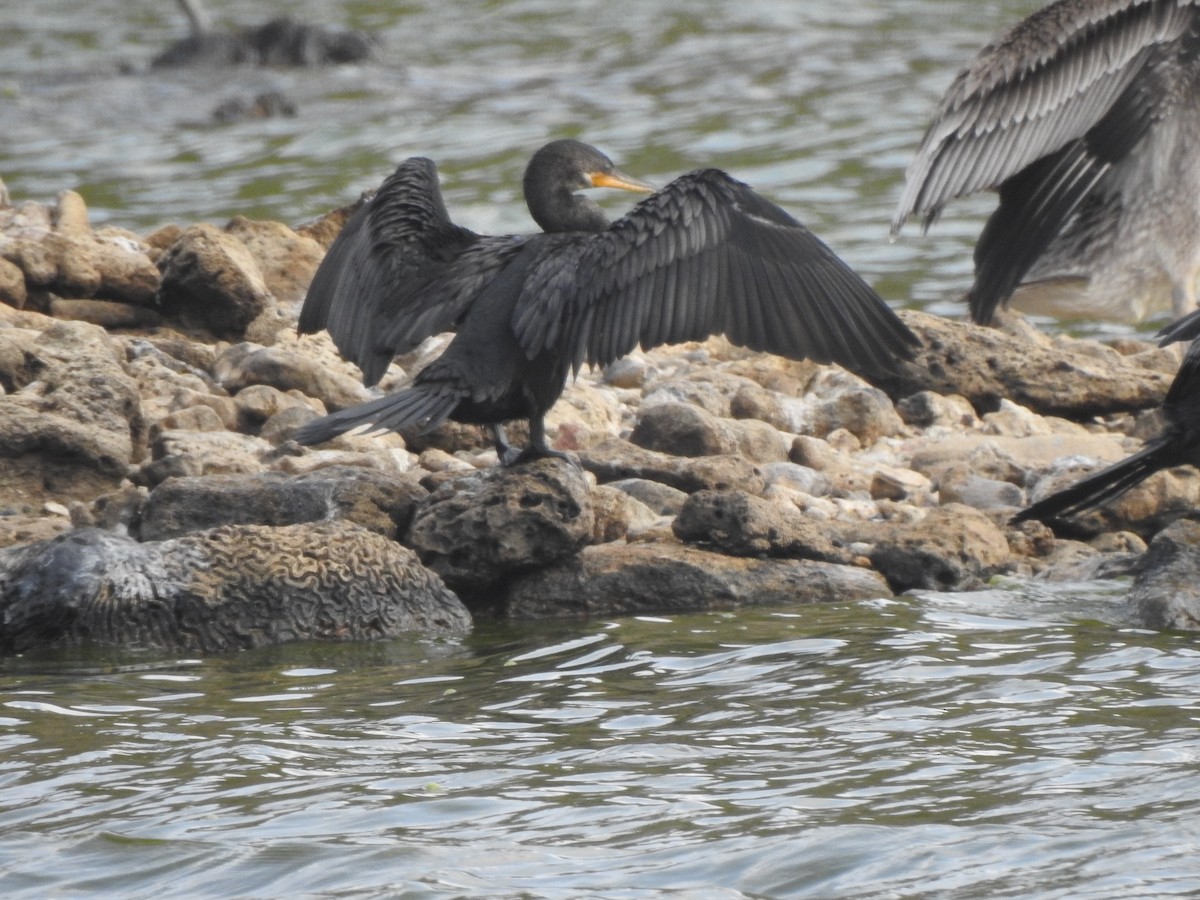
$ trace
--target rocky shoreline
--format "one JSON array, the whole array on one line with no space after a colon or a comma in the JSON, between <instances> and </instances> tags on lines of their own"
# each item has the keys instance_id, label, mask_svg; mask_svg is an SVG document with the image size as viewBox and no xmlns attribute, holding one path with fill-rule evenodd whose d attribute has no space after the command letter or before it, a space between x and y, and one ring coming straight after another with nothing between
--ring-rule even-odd
<instances>
[{"instance_id":1,"label":"rocky shoreline","mask_svg":"<svg viewBox=\"0 0 1200 900\"><path fill-rule=\"evenodd\" d=\"M844 370L750 353L719 339L640 353L572 382L546 421L553 445L576 454L579 466L555 460L502 470L480 429L448 424L423 437L348 435L314 450L288 440L299 424L372 397L324 335L297 338L294 321L309 280L348 210L296 228L238 218L226 225L168 226L148 235L90 226L82 198L65 191L51 208L29 202L0 208L0 404L0 653L87 641L212 652L308 638L360 639L408 632L462 634L475 614L520 617L629 614L884 596L912 589L971 590L999 574L1065 580L1136 574L1128 605L1133 621L1152 627L1200 628L1200 525L1180 519L1200 508L1200 474L1190 467L1158 474L1111 505L1081 517L1057 535L1040 523L1007 526L1016 509L1133 450L1159 427L1158 409L1179 361L1177 352L1132 340L1103 344L1030 333L1016 335L910 311L902 315L923 346L897 376L871 384ZM394 364L381 387L398 385L441 346L438 338Z\"/></svg>"}]
</instances>

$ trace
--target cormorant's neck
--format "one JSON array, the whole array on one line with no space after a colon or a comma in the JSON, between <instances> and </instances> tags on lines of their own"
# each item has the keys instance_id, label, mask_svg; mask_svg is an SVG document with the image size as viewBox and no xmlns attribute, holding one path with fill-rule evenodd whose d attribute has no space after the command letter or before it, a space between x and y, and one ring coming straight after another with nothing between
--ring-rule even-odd
<instances>
[{"instance_id":1,"label":"cormorant's neck","mask_svg":"<svg viewBox=\"0 0 1200 900\"><path fill-rule=\"evenodd\" d=\"M608 228L609 220L600 208L594 201L563 186L551 187L544 184L526 185L526 201L532 216L545 233L578 232L602 232Z\"/></svg>"}]
</instances>

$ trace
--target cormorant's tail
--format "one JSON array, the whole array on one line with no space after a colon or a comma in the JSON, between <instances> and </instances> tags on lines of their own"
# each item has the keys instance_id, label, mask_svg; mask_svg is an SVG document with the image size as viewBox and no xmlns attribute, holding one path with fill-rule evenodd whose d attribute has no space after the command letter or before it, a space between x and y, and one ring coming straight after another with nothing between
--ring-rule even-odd
<instances>
[{"instance_id":1,"label":"cormorant's tail","mask_svg":"<svg viewBox=\"0 0 1200 900\"><path fill-rule=\"evenodd\" d=\"M404 430L416 427L423 432L435 428L445 420L459 403L460 398L452 393L417 387L412 387L384 397L330 414L303 425L294 432L292 438L303 445L316 445L365 425L372 425L367 433Z\"/></svg>"},{"instance_id":2,"label":"cormorant's tail","mask_svg":"<svg viewBox=\"0 0 1200 900\"><path fill-rule=\"evenodd\" d=\"M1012 518L1012 524L1030 520L1046 520L1050 518L1071 516L1115 498L1132 488L1156 472L1182 463L1166 436L1152 441L1139 452L1070 486L1030 506Z\"/></svg>"}]
</instances>

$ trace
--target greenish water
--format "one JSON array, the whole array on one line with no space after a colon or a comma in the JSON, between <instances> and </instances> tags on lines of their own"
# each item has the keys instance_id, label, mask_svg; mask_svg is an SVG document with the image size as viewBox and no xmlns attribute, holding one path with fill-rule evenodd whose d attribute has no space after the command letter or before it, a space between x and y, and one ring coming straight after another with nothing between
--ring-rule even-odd
<instances>
[{"instance_id":1,"label":"greenish water","mask_svg":"<svg viewBox=\"0 0 1200 900\"><path fill-rule=\"evenodd\" d=\"M1200 894L1197 706L1200 660L1194 637L1132 630L1123 620L1121 585L1087 584L683 617L487 625L462 642L401 641L361 646L304 645L203 660L173 660L142 653L78 652L0 661L0 894L6 897L89 896L552 897L1126 897ZM903 172L933 106L960 63L998 29L1036 4L927 0L835 2L382 2L208 3L218 18L250 24L281 12L382 30L388 45L380 64L303 72L244 70L126 75L184 29L174 5L163 0L30 0L0 4L0 173L15 198L48 200L68 186L84 193L94 220L138 229L246 214L297 222L352 199L413 153L438 160L453 216L479 231L531 229L518 192L526 156L548 137L578 136L604 147L630 173L661 182L700 164L724 167L795 212L894 301L958 316L986 199L960 204L924 239L915 229L890 245L886 231ZM300 107L297 117L219 126L205 122L223 98L282 88Z\"/></svg>"},{"instance_id":2,"label":"greenish water","mask_svg":"<svg viewBox=\"0 0 1200 900\"><path fill-rule=\"evenodd\" d=\"M1111 897L1193 895L1200 890L1196 816L1200 657L1191 638L1130 630L1121 624L1119 594L1096 587L1090 596L989 592L777 610L513 627L485 625L463 643L396 642L354 646L306 645L206 660L161 660L130 654L66 654L4 662L0 709L0 886L5 896L113 896L778 897Z\"/></svg>"}]
</instances>

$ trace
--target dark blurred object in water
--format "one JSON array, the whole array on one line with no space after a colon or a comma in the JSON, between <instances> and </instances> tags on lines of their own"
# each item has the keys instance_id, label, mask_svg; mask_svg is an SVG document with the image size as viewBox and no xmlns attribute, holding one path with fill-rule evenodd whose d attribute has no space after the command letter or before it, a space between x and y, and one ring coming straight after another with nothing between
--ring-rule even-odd
<instances>
[{"instance_id":1,"label":"dark blurred object in water","mask_svg":"<svg viewBox=\"0 0 1200 900\"><path fill-rule=\"evenodd\" d=\"M373 58L378 44L376 36L364 32L307 24L289 16L276 18L256 27L249 27L235 32L215 30L207 13L197 0L177 0L189 21L190 35L173 44L151 61L151 68L194 66L256 65L265 66L308 66L356 62Z\"/></svg>"},{"instance_id":2,"label":"dark blurred object in water","mask_svg":"<svg viewBox=\"0 0 1200 900\"><path fill-rule=\"evenodd\" d=\"M264 91L252 97L241 96L231 97L220 103L212 112L212 120L223 125L241 121L279 117L294 117L297 113L296 104L284 94L278 91Z\"/></svg>"}]
</instances>

